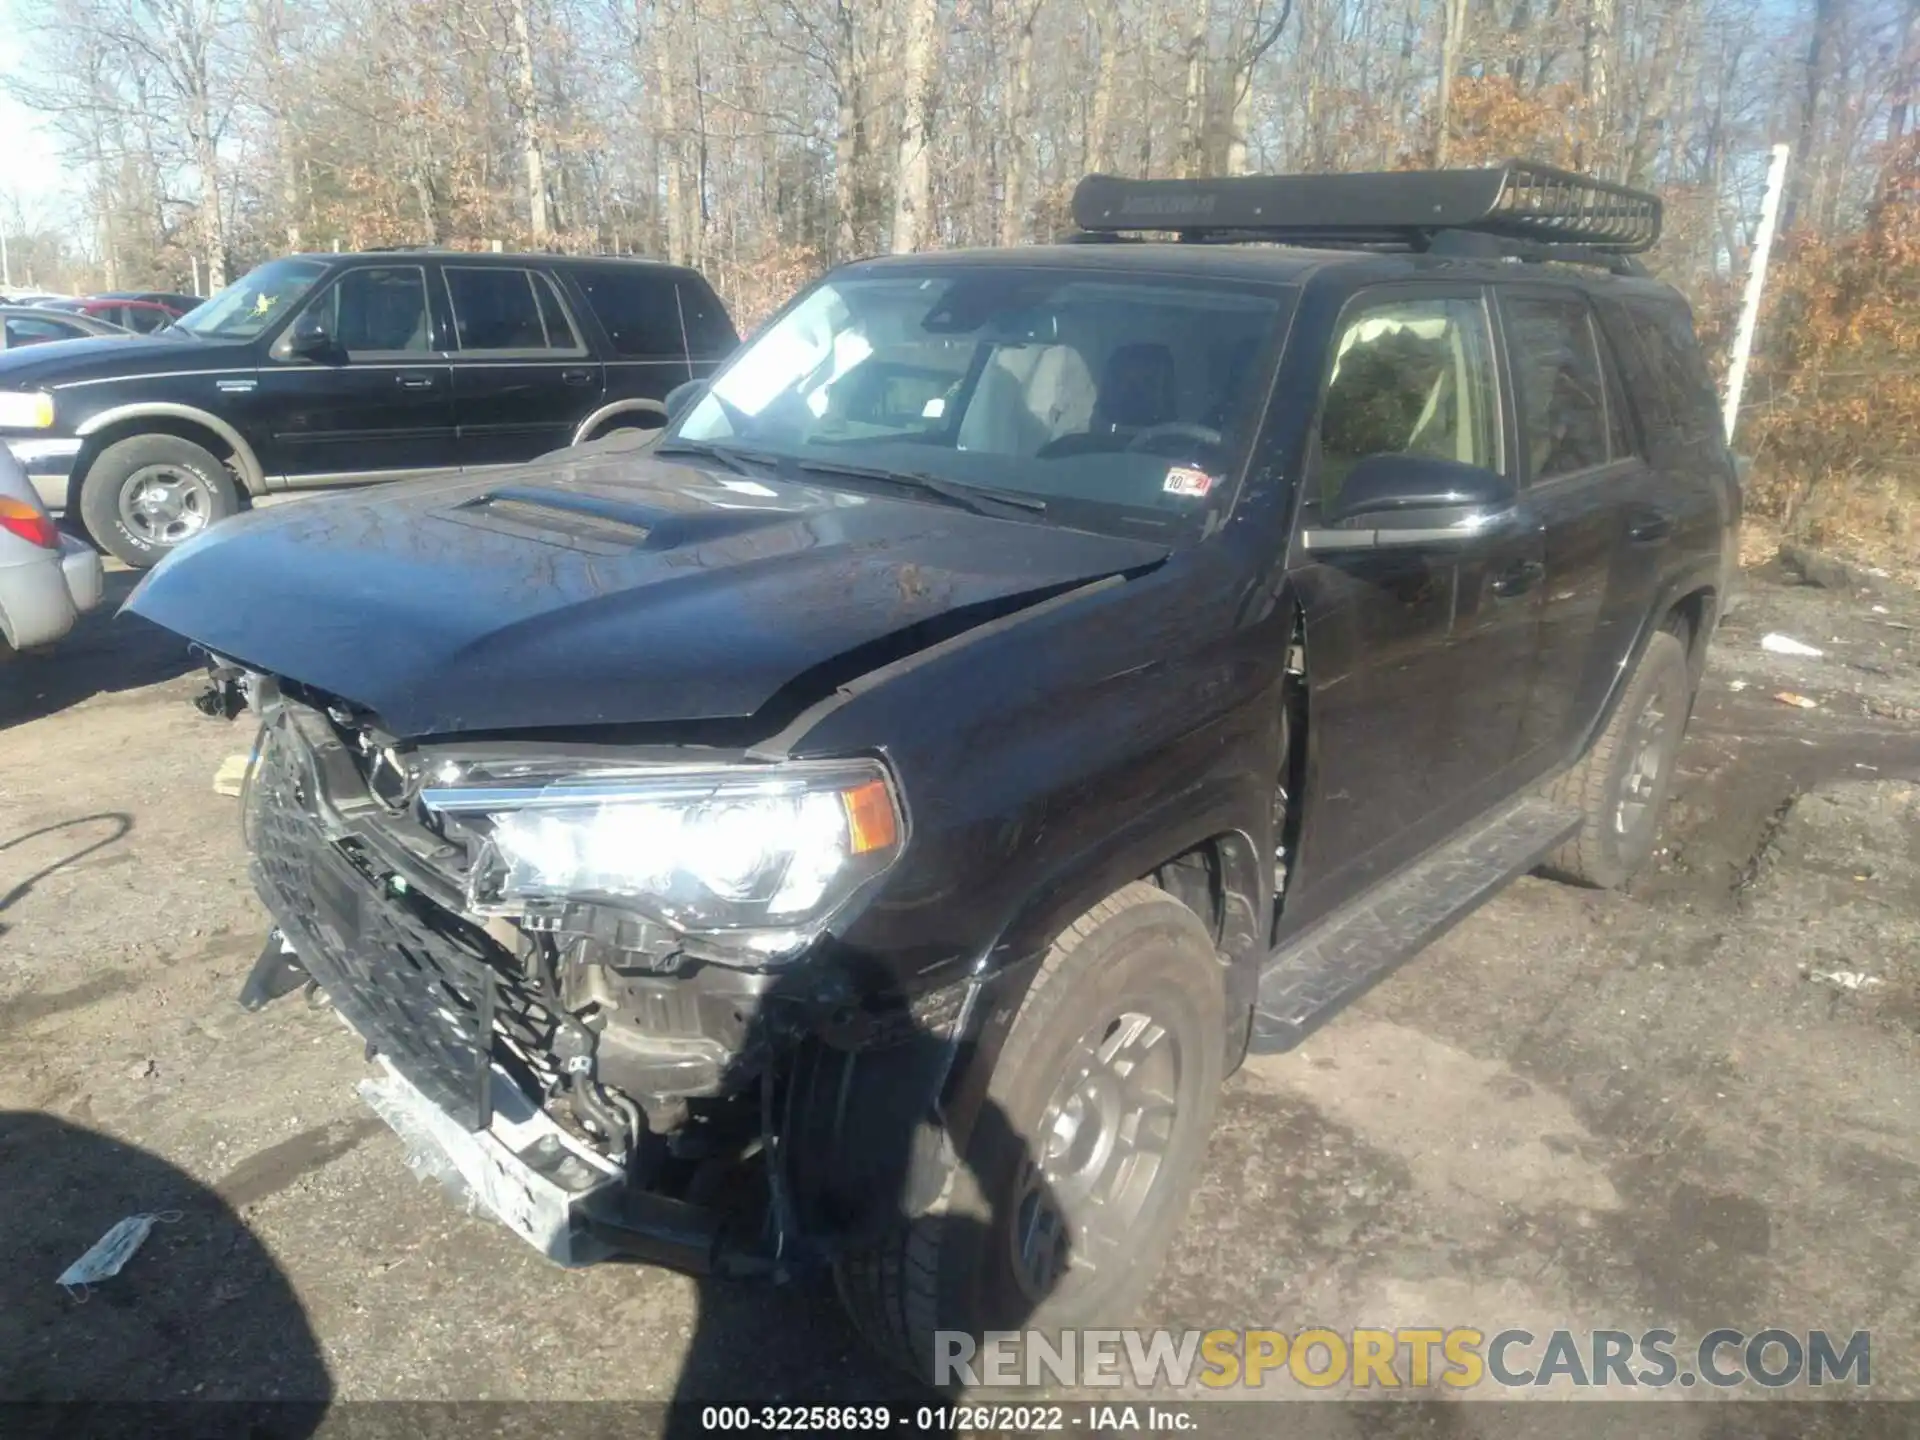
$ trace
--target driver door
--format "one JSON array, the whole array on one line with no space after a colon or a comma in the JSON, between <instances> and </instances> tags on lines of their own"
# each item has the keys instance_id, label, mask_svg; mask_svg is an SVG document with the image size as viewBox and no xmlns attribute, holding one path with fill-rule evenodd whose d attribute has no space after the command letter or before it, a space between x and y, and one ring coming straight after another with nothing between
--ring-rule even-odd
<instances>
[{"instance_id":1,"label":"driver door","mask_svg":"<svg viewBox=\"0 0 1920 1440\"><path fill-rule=\"evenodd\" d=\"M1469 464L1507 476L1514 471L1489 299L1479 287L1395 286L1364 291L1351 300L1334 326L1290 569L1305 614L1310 743L1305 813L1310 819L1289 884L1288 929L1311 920L1330 893L1349 894L1418 855L1500 797L1516 752L1535 650L1544 570L1542 536L1525 512L1524 498L1498 523L1476 532L1378 528L1373 520L1345 529L1327 522L1346 475L1371 455L1414 455Z\"/></svg>"},{"instance_id":2,"label":"driver door","mask_svg":"<svg viewBox=\"0 0 1920 1440\"><path fill-rule=\"evenodd\" d=\"M270 438L263 465L294 488L395 479L458 464L450 357L437 347L424 266L398 265L351 267L308 300L302 312L315 314L334 343L323 354L294 355L289 342L299 320L284 328L260 366L251 408Z\"/></svg>"}]
</instances>

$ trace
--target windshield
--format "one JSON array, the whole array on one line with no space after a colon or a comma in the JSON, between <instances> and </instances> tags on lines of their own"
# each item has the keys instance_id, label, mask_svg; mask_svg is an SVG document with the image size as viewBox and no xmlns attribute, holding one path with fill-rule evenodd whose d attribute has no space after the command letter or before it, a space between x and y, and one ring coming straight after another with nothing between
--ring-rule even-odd
<instances>
[{"instance_id":1,"label":"windshield","mask_svg":"<svg viewBox=\"0 0 1920 1440\"><path fill-rule=\"evenodd\" d=\"M174 327L202 338L242 340L254 338L292 308L326 272L325 262L300 259L281 259L259 266L174 322Z\"/></svg>"},{"instance_id":2,"label":"windshield","mask_svg":"<svg viewBox=\"0 0 1920 1440\"><path fill-rule=\"evenodd\" d=\"M1128 532L1181 529L1221 498L1258 422L1269 341L1281 306L1274 290L1155 275L1102 274L1005 267L922 270L836 277L824 282L742 350L662 443L698 442L804 466L807 479L833 485L836 463L1043 500L1048 522Z\"/></svg>"}]
</instances>

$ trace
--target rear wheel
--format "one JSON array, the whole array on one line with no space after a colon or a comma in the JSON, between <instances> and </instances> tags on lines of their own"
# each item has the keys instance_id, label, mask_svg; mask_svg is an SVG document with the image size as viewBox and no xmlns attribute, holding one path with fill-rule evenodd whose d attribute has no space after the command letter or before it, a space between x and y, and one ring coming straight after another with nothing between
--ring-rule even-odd
<instances>
[{"instance_id":1,"label":"rear wheel","mask_svg":"<svg viewBox=\"0 0 1920 1440\"><path fill-rule=\"evenodd\" d=\"M81 486L79 511L94 540L131 567L151 567L173 549L239 508L239 492L225 465L204 447L170 434L135 435L106 447L89 467Z\"/></svg>"},{"instance_id":2,"label":"rear wheel","mask_svg":"<svg viewBox=\"0 0 1920 1440\"><path fill-rule=\"evenodd\" d=\"M1144 881L1129 885L1087 913L1054 943L1005 1041L965 1154L929 1214L899 1224L870 1247L840 1257L835 1274L842 1300L864 1336L887 1358L931 1384L952 1381L936 1370L935 1333L1065 1329L1125 1317L1148 1287L1188 1206L1214 1116L1224 1063L1223 972L1210 938L1194 912Z\"/></svg>"},{"instance_id":3,"label":"rear wheel","mask_svg":"<svg viewBox=\"0 0 1920 1440\"><path fill-rule=\"evenodd\" d=\"M1685 645L1674 635L1663 632L1652 637L1608 726L1584 759L1555 784L1554 798L1579 807L1586 816L1578 833L1549 858L1542 868L1555 878L1608 890L1625 885L1650 857L1656 841L1690 707L1691 682Z\"/></svg>"}]
</instances>

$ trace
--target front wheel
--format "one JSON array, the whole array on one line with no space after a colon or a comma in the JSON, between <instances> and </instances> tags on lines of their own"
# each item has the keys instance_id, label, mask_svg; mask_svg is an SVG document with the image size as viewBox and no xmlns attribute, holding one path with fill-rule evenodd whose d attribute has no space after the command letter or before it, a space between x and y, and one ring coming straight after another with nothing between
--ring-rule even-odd
<instances>
[{"instance_id":1,"label":"front wheel","mask_svg":"<svg viewBox=\"0 0 1920 1440\"><path fill-rule=\"evenodd\" d=\"M80 490L80 514L93 540L133 568L147 568L216 521L238 511L239 493L225 465L204 447L174 435L150 434L128 437L105 448L88 468Z\"/></svg>"},{"instance_id":2,"label":"front wheel","mask_svg":"<svg viewBox=\"0 0 1920 1440\"><path fill-rule=\"evenodd\" d=\"M837 1288L859 1331L886 1357L928 1383L952 1387L958 1378L938 1365L937 1331L979 1338L986 1330L1060 1330L1124 1318L1152 1282L1196 1185L1218 1098L1224 1063L1224 971L1205 928L1192 911L1149 883L1129 884L1073 924L1052 946L1004 1043L963 1158L928 1214L899 1223L869 1247L839 1257Z\"/></svg>"},{"instance_id":3,"label":"front wheel","mask_svg":"<svg viewBox=\"0 0 1920 1440\"><path fill-rule=\"evenodd\" d=\"M1608 726L1585 757L1556 783L1555 798L1580 807L1585 817L1578 833L1550 856L1542 868L1551 876L1595 888L1612 889L1625 885L1645 863L1654 849L1690 707L1691 683L1685 646L1676 636L1662 631L1652 637Z\"/></svg>"}]
</instances>

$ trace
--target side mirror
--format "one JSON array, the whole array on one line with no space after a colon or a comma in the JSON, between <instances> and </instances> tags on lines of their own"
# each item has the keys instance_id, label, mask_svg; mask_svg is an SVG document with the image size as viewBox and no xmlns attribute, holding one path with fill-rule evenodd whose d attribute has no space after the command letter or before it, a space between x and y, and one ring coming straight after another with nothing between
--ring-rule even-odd
<instances>
[{"instance_id":1,"label":"side mirror","mask_svg":"<svg viewBox=\"0 0 1920 1440\"><path fill-rule=\"evenodd\" d=\"M1512 480L1478 466L1436 458L1385 453L1363 459L1349 472L1324 516L1325 523L1339 526L1362 520L1385 532L1398 529L1427 531L1459 528L1463 539L1503 517L1515 503L1518 494Z\"/></svg>"},{"instance_id":2,"label":"side mirror","mask_svg":"<svg viewBox=\"0 0 1920 1440\"><path fill-rule=\"evenodd\" d=\"M673 423L684 413L691 408L707 393L708 383L705 379L693 379L682 383L670 390L663 401L668 423Z\"/></svg>"},{"instance_id":3,"label":"side mirror","mask_svg":"<svg viewBox=\"0 0 1920 1440\"><path fill-rule=\"evenodd\" d=\"M324 322L318 314L310 309L298 316L293 323L289 332L288 349L291 354L305 358L318 358L329 354L335 349L335 343Z\"/></svg>"}]
</instances>

